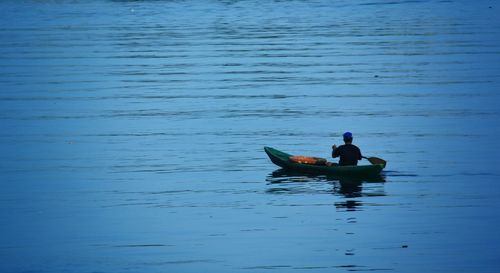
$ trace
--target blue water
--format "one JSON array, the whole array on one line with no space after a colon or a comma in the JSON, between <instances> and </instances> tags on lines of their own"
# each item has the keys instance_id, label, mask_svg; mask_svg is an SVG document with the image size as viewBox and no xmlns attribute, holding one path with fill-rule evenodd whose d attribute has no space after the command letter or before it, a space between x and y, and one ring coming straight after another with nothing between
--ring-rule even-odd
<instances>
[{"instance_id":1,"label":"blue water","mask_svg":"<svg viewBox=\"0 0 500 273\"><path fill-rule=\"evenodd\" d=\"M498 226L500 222L500 141L500 6L494 1L256 1L26 1L0 1L0 272L339 272L362 271L422 272L499 272L500 266ZM267 145L292 154L329 157L331 144L341 144L341 134L350 130L364 155L381 157L389 162L381 180L348 182L326 177L282 174L262 150Z\"/></svg>"}]
</instances>

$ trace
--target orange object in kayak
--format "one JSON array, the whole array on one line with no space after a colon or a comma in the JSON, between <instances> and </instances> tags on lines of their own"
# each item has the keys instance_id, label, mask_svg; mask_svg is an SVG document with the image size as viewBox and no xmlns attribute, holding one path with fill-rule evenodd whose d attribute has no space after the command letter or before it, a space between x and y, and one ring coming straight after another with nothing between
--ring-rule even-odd
<instances>
[{"instance_id":1,"label":"orange object in kayak","mask_svg":"<svg viewBox=\"0 0 500 273\"><path fill-rule=\"evenodd\" d=\"M326 159L322 158L313 157L303 156L290 156L289 159L292 162L304 164L315 165L325 165L327 161Z\"/></svg>"}]
</instances>

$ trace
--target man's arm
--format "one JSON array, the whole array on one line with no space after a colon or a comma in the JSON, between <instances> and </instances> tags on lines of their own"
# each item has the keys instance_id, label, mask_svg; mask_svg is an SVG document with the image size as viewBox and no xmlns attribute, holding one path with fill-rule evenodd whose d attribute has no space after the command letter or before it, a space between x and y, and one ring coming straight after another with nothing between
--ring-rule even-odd
<instances>
[{"instance_id":1,"label":"man's arm","mask_svg":"<svg viewBox=\"0 0 500 273\"><path fill-rule=\"evenodd\" d=\"M332 148L332 158L335 158L339 156L339 150L336 145L333 145Z\"/></svg>"}]
</instances>

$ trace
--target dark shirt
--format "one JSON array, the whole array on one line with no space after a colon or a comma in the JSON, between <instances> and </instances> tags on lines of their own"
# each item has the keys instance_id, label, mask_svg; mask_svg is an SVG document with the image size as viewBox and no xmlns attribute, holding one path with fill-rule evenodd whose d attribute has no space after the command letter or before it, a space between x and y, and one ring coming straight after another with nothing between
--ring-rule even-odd
<instances>
[{"instance_id":1,"label":"dark shirt","mask_svg":"<svg viewBox=\"0 0 500 273\"><path fill-rule=\"evenodd\" d=\"M345 166L348 165L357 165L358 161L362 159L362 157L360 149L356 146L352 144L346 144L340 146L336 149L332 151L332 157L335 158L340 156L339 165Z\"/></svg>"}]
</instances>

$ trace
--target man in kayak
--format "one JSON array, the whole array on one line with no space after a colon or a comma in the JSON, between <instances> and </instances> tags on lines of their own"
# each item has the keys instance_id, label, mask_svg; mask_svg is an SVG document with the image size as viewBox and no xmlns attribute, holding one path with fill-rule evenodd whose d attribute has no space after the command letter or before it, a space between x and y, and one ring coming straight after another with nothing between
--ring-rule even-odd
<instances>
[{"instance_id":1,"label":"man in kayak","mask_svg":"<svg viewBox=\"0 0 500 273\"><path fill-rule=\"evenodd\" d=\"M341 166L357 165L358 161L362 159L362 155L360 149L356 146L352 144L353 137L351 132L347 132L343 134L343 139L345 144L338 147L335 145L332 146L332 158L340 157L339 164Z\"/></svg>"}]
</instances>

